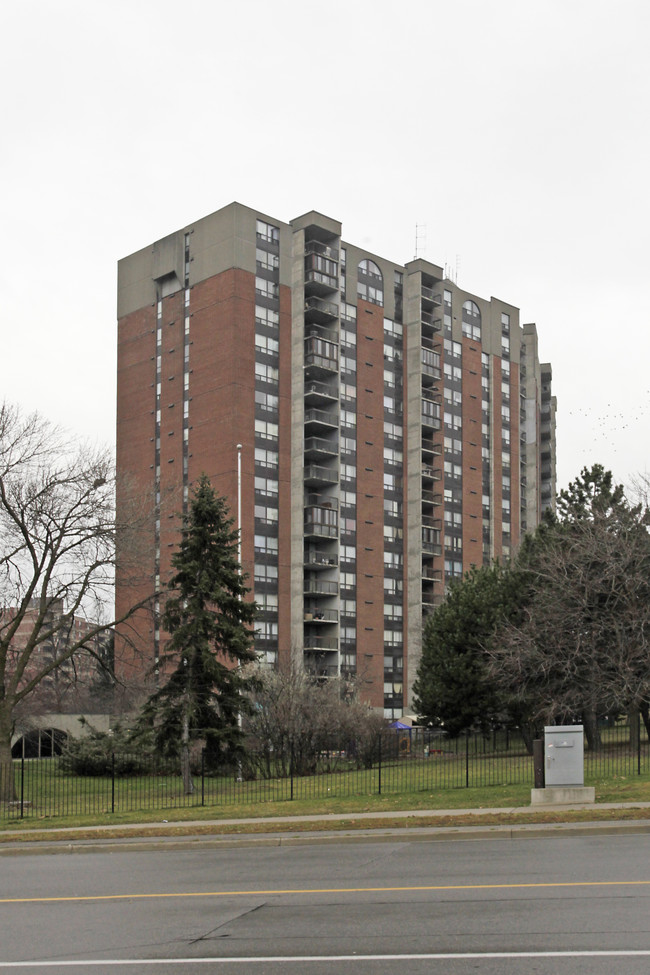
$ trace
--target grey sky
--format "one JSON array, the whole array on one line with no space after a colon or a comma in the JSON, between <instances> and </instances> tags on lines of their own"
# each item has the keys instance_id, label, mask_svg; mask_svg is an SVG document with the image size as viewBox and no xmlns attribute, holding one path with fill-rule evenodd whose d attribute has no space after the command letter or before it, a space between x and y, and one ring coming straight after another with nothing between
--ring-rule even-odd
<instances>
[{"instance_id":1,"label":"grey sky","mask_svg":"<svg viewBox=\"0 0 650 975\"><path fill-rule=\"evenodd\" d=\"M114 436L116 260L235 199L286 221L312 208L343 221L344 238L403 264L414 256L416 223L427 228L419 255L458 268L458 285L485 297L496 295L520 307L523 321L537 322L541 359L552 362L558 406L558 484L563 487L585 464L604 463L620 481L649 469L650 353L645 287L650 254L647 181L650 168L650 7L645 0L515 0L450 0L439 2L240 0L236 3L157 0L23 0L4 12L0 63L3 97L3 150L0 154L4 347L0 367L0 394L103 443Z\"/></svg>"}]
</instances>

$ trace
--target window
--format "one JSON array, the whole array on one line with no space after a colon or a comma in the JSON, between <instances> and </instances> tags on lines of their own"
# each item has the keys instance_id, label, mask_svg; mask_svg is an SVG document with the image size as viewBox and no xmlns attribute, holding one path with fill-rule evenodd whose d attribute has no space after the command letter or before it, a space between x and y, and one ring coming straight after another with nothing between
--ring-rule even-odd
<instances>
[{"instance_id":1,"label":"window","mask_svg":"<svg viewBox=\"0 0 650 975\"><path fill-rule=\"evenodd\" d=\"M267 582L277 580L278 576L278 569L277 565L262 565L255 563L254 568L254 580L257 582Z\"/></svg>"},{"instance_id":2,"label":"window","mask_svg":"<svg viewBox=\"0 0 650 975\"><path fill-rule=\"evenodd\" d=\"M385 551L383 556L384 560L384 566L387 568L395 568L403 566L403 557L402 553L397 552Z\"/></svg>"},{"instance_id":3,"label":"window","mask_svg":"<svg viewBox=\"0 0 650 975\"><path fill-rule=\"evenodd\" d=\"M279 403L279 399L277 395L267 393L261 390L255 390L255 403L262 411L271 412L277 411Z\"/></svg>"},{"instance_id":4,"label":"window","mask_svg":"<svg viewBox=\"0 0 650 975\"><path fill-rule=\"evenodd\" d=\"M277 423L267 422L269 421L255 419L255 433L258 438L277 441L279 428Z\"/></svg>"},{"instance_id":5,"label":"window","mask_svg":"<svg viewBox=\"0 0 650 975\"><path fill-rule=\"evenodd\" d=\"M403 335L403 327L402 323L386 318L384 318L384 331L390 335L401 336Z\"/></svg>"},{"instance_id":6,"label":"window","mask_svg":"<svg viewBox=\"0 0 650 975\"><path fill-rule=\"evenodd\" d=\"M384 490L387 491L402 491L402 478L399 476L385 472L383 476Z\"/></svg>"},{"instance_id":7,"label":"window","mask_svg":"<svg viewBox=\"0 0 650 975\"><path fill-rule=\"evenodd\" d=\"M276 270L279 266L279 254L269 252L260 248L256 248L256 266L265 270Z\"/></svg>"},{"instance_id":8,"label":"window","mask_svg":"<svg viewBox=\"0 0 650 975\"><path fill-rule=\"evenodd\" d=\"M279 369L275 366L267 363L255 361L255 376L262 381L277 384L279 377Z\"/></svg>"},{"instance_id":9,"label":"window","mask_svg":"<svg viewBox=\"0 0 650 975\"><path fill-rule=\"evenodd\" d=\"M254 548L256 553L263 554L275 554L278 550L278 538L264 535L254 535Z\"/></svg>"},{"instance_id":10,"label":"window","mask_svg":"<svg viewBox=\"0 0 650 975\"><path fill-rule=\"evenodd\" d=\"M256 635L258 640L277 640L278 632L278 623L274 621L258 621L256 628Z\"/></svg>"},{"instance_id":11,"label":"window","mask_svg":"<svg viewBox=\"0 0 650 975\"><path fill-rule=\"evenodd\" d=\"M444 349L446 354L452 356L456 359L460 359L463 349L462 345L458 342L455 342L450 339L444 339L443 342Z\"/></svg>"},{"instance_id":12,"label":"window","mask_svg":"<svg viewBox=\"0 0 650 975\"><path fill-rule=\"evenodd\" d=\"M448 362L444 362L444 375L448 380L460 382L462 377L462 371L460 366Z\"/></svg>"},{"instance_id":13,"label":"window","mask_svg":"<svg viewBox=\"0 0 650 975\"><path fill-rule=\"evenodd\" d=\"M255 277L255 287L256 293L268 298L277 298L279 295L279 284L273 281L269 281L259 277Z\"/></svg>"},{"instance_id":14,"label":"window","mask_svg":"<svg viewBox=\"0 0 650 975\"><path fill-rule=\"evenodd\" d=\"M358 268L357 295L361 299L379 306L383 306L383 277L380 269L373 260L365 259L359 263Z\"/></svg>"},{"instance_id":15,"label":"window","mask_svg":"<svg viewBox=\"0 0 650 975\"><path fill-rule=\"evenodd\" d=\"M273 507L267 507L263 505L257 504L254 507L254 517L260 522L266 524L273 524L278 522L278 509Z\"/></svg>"},{"instance_id":16,"label":"window","mask_svg":"<svg viewBox=\"0 0 650 975\"><path fill-rule=\"evenodd\" d=\"M276 327L279 323L279 312L273 309L269 309L259 305L255 305L255 319L257 323L271 327Z\"/></svg>"},{"instance_id":17,"label":"window","mask_svg":"<svg viewBox=\"0 0 650 975\"><path fill-rule=\"evenodd\" d=\"M257 493L267 496L278 497L279 481L262 477L254 477L254 488Z\"/></svg>"},{"instance_id":18,"label":"window","mask_svg":"<svg viewBox=\"0 0 650 975\"><path fill-rule=\"evenodd\" d=\"M463 335L479 342L481 338L481 315L480 310L475 302L468 300L462 305L462 331Z\"/></svg>"},{"instance_id":19,"label":"window","mask_svg":"<svg viewBox=\"0 0 650 975\"><path fill-rule=\"evenodd\" d=\"M277 469L279 461L279 455L277 451L256 447L254 457L256 465Z\"/></svg>"},{"instance_id":20,"label":"window","mask_svg":"<svg viewBox=\"0 0 650 975\"><path fill-rule=\"evenodd\" d=\"M279 228L258 219L256 222L256 233L258 238L272 244L279 244Z\"/></svg>"},{"instance_id":21,"label":"window","mask_svg":"<svg viewBox=\"0 0 650 975\"><path fill-rule=\"evenodd\" d=\"M256 333L255 340L255 344L256 350L272 355L276 355L279 351L279 344L278 340L267 335Z\"/></svg>"},{"instance_id":22,"label":"window","mask_svg":"<svg viewBox=\"0 0 650 975\"><path fill-rule=\"evenodd\" d=\"M401 465L403 462L403 454L401 450L385 447L383 452L384 456L384 463L392 465Z\"/></svg>"}]
</instances>

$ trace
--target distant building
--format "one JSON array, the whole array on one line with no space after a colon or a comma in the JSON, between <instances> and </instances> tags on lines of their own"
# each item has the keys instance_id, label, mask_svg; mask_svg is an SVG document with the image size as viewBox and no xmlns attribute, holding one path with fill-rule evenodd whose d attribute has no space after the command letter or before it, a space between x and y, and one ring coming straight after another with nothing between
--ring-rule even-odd
<instances>
[{"instance_id":1,"label":"distant building","mask_svg":"<svg viewBox=\"0 0 650 975\"><path fill-rule=\"evenodd\" d=\"M317 676L356 675L370 704L394 718L408 709L420 654L423 619L443 597L446 584L473 565L509 557L555 497L555 401L551 393L551 367L539 362L535 325L520 325L518 308L506 301L475 296L445 277L443 268L418 258L402 266L343 240L339 222L313 211L287 223L234 203L119 261L118 295L117 463L127 491L151 498L157 513L150 537L149 578L141 590L167 580L179 523L170 515L187 503L193 481L204 471L241 521L241 559L260 609L256 647L270 666L294 658ZM121 654L122 675L129 680L154 667L161 650L161 631L144 617L133 625L137 652ZM137 594L118 577L117 615Z\"/></svg>"},{"instance_id":2,"label":"distant building","mask_svg":"<svg viewBox=\"0 0 650 975\"><path fill-rule=\"evenodd\" d=\"M62 720L63 715L87 714L111 711L112 683L109 676L113 663L113 632L107 632L89 637L87 646L52 668L16 708L16 738L28 732L34 732L34 738L41 740L40 730L65 727L70 731L70 723ZM76 643L94 630L96 624L78 616L64 614L63 604L54 602L48 614L56 624L56 631L50 640L43 640L30 655L20 681L20 686L24 687L47 666L58 659L70 643ZM34 599L21 621L7 656L7 676L14 674L33 631L34 622L39 610L39 601ZM3 622L9 622L16 613L14 607L3 610Z\"/></svg>"}]
</instances>

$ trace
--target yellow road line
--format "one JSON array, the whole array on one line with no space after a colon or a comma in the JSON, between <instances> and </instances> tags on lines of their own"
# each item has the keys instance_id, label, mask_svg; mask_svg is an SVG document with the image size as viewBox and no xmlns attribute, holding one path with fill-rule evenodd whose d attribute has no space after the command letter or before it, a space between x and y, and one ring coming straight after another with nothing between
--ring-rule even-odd
<instances>
[{"instance_id":1,"label":"yellow road line","mask_svg":"<svg viewBox=\"0 0 650 975\"><path fill-rule=\"evenodd\" d=\"M527 889L599 888L617 886L650 886L650 880L621 880L619 881L590 881L527 883L449 885L425 885L366 887L268 889L172 892L108 894L94 895L49 896L13 898L0 898L0 904L17 904L32 903L98 901L176 898L191 898L294 895L317 894L339 894L420 892L516 890Z\"/></svg>"}]
</instances>

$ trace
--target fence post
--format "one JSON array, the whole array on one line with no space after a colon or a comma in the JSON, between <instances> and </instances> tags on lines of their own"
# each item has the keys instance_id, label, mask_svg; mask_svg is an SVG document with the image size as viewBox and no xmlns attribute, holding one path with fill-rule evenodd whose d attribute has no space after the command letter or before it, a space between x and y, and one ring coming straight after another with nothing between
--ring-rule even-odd
<instances>
[{"instance_id":1,"label":"fence post","mask_svg":"<svg viewBox=\"0 0 650 975\"><path fill-rule=\"evenodd\" d=\"M111 754L111 812L114 813L115 811L115 756L113 751Z\"/></svg>"},{"instance_id":2,"label":"fence post","mask_svg":"<svg viewBox=\"0 0 650 975\"><path fill-rule=\"evenodd\" d=\"M382 734L380 730L379 734L378 753L378 794L381 795L382 791Z\"/></svg>"},{"instance_id":3,"label":"fence post","mask_svg":"<svg viewBox=\"0 0 650 975\"><path fill-rule=\"evenodd\" d=\"M640 775L641 773L641 713L640 708L637 712L637 774Z\"/></svg>"},{"instance_id":4,"label":"fence post","mask_svg":"<svg viewBox=\"0 0 650 975\"><path fill-rule=\"evenodd\" d=\"M25 763L24 754L24 741L23 744L23 748L21 758L21 779L20 802L20 819L24 818L24 767ZM13 777L13 769L12 771L12 779Z\"/></svg>"},{"instance_id":5,"label":"fence post","mask_svg":"<svg viewBox=\"0 0 650 975\"><path fill-rule=\"evenodd\" d=\"M201 748L201 805L205 807L205 748Z\"/></svg>"},{"instance_id":6,"label":"fence post","mask_svg":"<svg viewBox=\"0 0 650 975\"><path fill-rule=\"evenodd\" d=\"M470 787L469 786L469 743L470 731L471 730L467 729L466 736L465 761L465 768L466 788Z\"/></svg>"},{"instance_id":7,"label":"fence post","mask_svg":"<svg viewBox=\"0 0 650 975\"><path fill-rule=\"evenodd\" d=\"M294 795L294 743L292 738L290 748L290 800L293 801Z\"/></svg>"}]
</instances>

